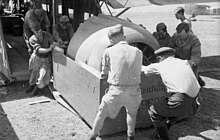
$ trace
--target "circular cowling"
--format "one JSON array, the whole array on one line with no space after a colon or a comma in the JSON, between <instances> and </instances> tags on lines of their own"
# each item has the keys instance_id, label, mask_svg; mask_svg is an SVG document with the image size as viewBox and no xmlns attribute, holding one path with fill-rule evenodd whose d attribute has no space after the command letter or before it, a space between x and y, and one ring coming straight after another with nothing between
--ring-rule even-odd
<instances>
[{"instance_id":1,"label":"circular cowling","mask_svg":"<svg viewBox=\"0 0 220 140\"><path fill-rule=\"evenodd\" d=\"M108 27L106 28L105 28L96 32L89 37L83 42L78 51L76 55L76 61L81 61L85 63L99 71L101 71L101 64L102 58L104 51L107 47L111 45L110 41L107 35L109 30L109 27ZM126 41L130 44L131 43L140 43L147 44L147 42L144 36L140 33L132 28L124 27L124 33L126 37Z\"/></svg>"},{"instance_id":2,"label":"circular cowling","mask_svg":"<svg viewBox=\"0 0 220 140\"><path fill-rule=\"evenodd\" d=\"M98 31L89 36L80 46L76 54L75 60L78 61L84 62L84 63L88 64L89 59L92 51L96 48L101 48L99 49L105 48L110 45L111 44L109 40L107 35L109 31L110 28L108 27L109 28L105 28ZM106 47L104 47L105 45Z\"/></svg>"}]
</instances>

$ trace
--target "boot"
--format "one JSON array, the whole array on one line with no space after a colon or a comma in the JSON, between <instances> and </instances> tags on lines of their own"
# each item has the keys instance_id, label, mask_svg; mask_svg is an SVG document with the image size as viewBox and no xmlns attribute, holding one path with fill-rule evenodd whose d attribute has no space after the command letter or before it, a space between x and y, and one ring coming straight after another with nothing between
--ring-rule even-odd
<instances>
[{"instance_id":1,"label":"boot","mask_svg":"<svg viewBox=\"0 0 220 140\"><path fill-rule=\"evenodd\" d=\"M162 140L169 140L169 138L168 131L166 126L162 126L164 127L156 127L157 130L159 135L159 139Z\"/></svg>"},{"instance_id":2,"label":"boot","mask_svg":"<svg viewBox=\"0 0 220 140\"><path fill-rule=\"evenodd\" d=\"M90 135L88 140L96 140L96 139L98 135L96 134L92 134Z\"/></svg>"},{"instance_id":3,"label":"boot","mask_svg":"<svg viewBox=\"0 0 220 140\"><path fill-rule=\"evenodd\" d=\"M160 135L159 135L157 130L155 128L154 134L153 134L155 138L160 139ZM167 128L168 131L171 127L172 125L172 124L168 121L166 124Z\"/></svg>"},{"instance_id":4,"label":"boot","mask_svg":"<svg viewBox=\"0 0 220 140\"><path fill-rule=\"evenodd\" d=\"M134 136L127 136L127 140L134 140Z\"/></svg>"},{"instance_id":5,"label":"boot","mask_svg":"<svg viewBox=\"0 0 220 140\"><path fill-rule=\"evenodd\" d=\"M41 89L37 87L39 86L36 86L33 91L32 94L34 96L36 96L37 95L39 90Z\"/></svg>"},{"instance_id":6,"label":"boot","mask_svg":"<svg viewBox=\"0 0 220 140\"><path fill-rule=\"evenodd\" d=\"M199 75L198 76L198 81L200 86L203 87L206 85L205 83Z\"/></svg>"},{"instance_id":7,"label":"boot","mask_svg":"<svg viewBox=\"0 0 220 140\"><path fill-rule=\"evenodd\" d=\"M30 85L25 91L25 93L29 93L29 92L33 91L36 85L34 84L35 85Z\"/></svg>"}]
</instances>

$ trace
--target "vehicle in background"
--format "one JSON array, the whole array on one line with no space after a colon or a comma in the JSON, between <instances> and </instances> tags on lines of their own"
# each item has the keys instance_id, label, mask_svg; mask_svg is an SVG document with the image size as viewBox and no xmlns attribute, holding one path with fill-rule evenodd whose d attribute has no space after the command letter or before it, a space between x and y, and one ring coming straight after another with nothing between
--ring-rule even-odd
<instances>
[{"instance_id":1,"label":"vehicle in background","mask_svg":"<svg viewBox=\"0 0 220 140\"><path fill-rule=\"evenodd\" d=\"M187 4L184 6L186 14L191 15L220 15L220 8L218 7L214 8L208 5L204 5L193 3L189 3L191 4ZM220 2L219 5L217 6L220 6Z\"/></svg>"}]
</instances>

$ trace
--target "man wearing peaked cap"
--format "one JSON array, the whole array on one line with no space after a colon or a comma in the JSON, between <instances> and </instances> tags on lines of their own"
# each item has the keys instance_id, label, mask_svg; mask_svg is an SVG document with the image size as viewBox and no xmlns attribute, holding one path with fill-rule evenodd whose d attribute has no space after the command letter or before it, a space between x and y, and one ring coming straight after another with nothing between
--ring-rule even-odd
<instances>
[{"instance_id":1,"label":"man wearing peaked cap","mask_svg":"<svg viewBox=\"0 0 220 140\"><path fill-rule=\"evenodd\" d=\"M110 28L108 36L113 46L107 48L104 52L102 62L101 81L106 81L110 84L109 89L103 97L96 117L93 126L92 133L89 140L95 140L99 132L102 128L105 118L110 117L108 118L115 119L118 114L120 110L123 106L127 109L127 140L134 140L135 132L136 117L138 109L142 100L140 86L139 88L140 81L142 61L142 57L143 57L142 53L139 49L129 45L125 40L124 33L122 25L118 24Z\"/></svg>"},{"instance_id":2,"label":"man wearing peaked cap","mask_svg":"<svg viewBox=\"0 0 220 140\"><path fill-rule=\"evenodd\" d=\"M154 52L156 55L159 55L163 53L172 52L174 55L175 51L173 48L167 47L162 47L160 48Z\"/></svg>"},{"instance_id":3,"label":"man wearing peaked cap","mask_svg":"<svg viewBox=\"0 0 220 140\"><path fill-rule=\"evenodd\" d=\"M161 140L169 140L168 130L175 122L185 118L194 114L195 114L198 108L198 105L196 101L200 90L200 86L187 60L183 60L174 57L175 52L174 49L167 47L163 47L155 51L155 53L159 59L158 63L151 64L147 66L144 65L142 69L145 75L160 74L162 80L167 90L169 97L163 100L157 102L150 106L148 112Z\"/></svg>"}]
</instances>

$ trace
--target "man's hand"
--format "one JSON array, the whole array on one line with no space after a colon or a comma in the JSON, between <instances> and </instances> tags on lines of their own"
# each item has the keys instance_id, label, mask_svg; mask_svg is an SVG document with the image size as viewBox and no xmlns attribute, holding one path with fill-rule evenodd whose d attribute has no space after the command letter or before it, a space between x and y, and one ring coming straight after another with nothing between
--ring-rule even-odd
<instances>
[{"instance_id":1,"label":"man's hand","mask_svg":"<svg viewBox=\"0 0 220 140\"><path fill-rule=\"evenodd\" d=\"M101 77L100 82L102 84L108 84L107 81L107 79L102 79Z\"/></svg>"},{"instance_id":2,"label":"man's hand","mask_svg":"<svg viewBox=\"0 0 220 140\"><path fill-rule=\"evenodd\" d=\"M65 43L60 39L59 38L58 42L61 46L62 45Z\"/></svg>"},{"instance_id":3,"label":"man's hand","mask_svg":"<svg viewBox=\"0 0 220 140\"><path fill-rule=\"evenodd\" d=\"M66 45L70 44L69 43L69 41L64 41L63 43Z\"/></svg>"},{"instance_id":4,"label":"man's hand","mask_svg":"<svg viewBox=\"0 0 220 140\"><path fill-rule=\"evenodd\" d=\"M32 48L28 48L28 52L30 56L33 52L33 49Z\"/></svg>"},{"instance_id":5,"label":"man's hand","mask_svg":"<svg viewBox=\"0 0 220 140\"><path fill-rule=\"evenodd\" d=\"M50 51L52 51L55 46L56 45L52 44L50 46Z\"/></svg>"},{"instance_id":6,"label":"man's hand","mask_svg":"<svg viewBox=\"0 0 220 140\"><path fill-rule=\"evenodd\" d=\"M193 64L195 63L189 60L188 61L188 62L192 68L196 66L197 65Z\"/></svg>"}]
</instances>

